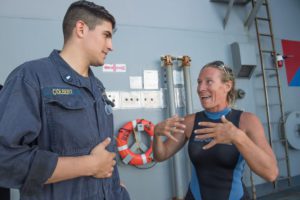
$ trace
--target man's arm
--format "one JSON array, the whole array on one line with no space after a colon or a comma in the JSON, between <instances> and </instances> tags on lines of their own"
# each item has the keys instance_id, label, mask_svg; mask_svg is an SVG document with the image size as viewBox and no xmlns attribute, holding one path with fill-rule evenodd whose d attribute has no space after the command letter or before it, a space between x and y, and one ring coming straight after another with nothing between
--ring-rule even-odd
<instances>
[{"instance_id":1,"label":"man's arm","mask_svg":"<svg viewBox=\"0 0 300 200\"><path fill-rule=\"evenodd\" d=\"M106 138L103 142L94 147L89 155L74 157L59 157L56 167L51 177L47 180L46 184L53 183L83 176L93 176L97 178L107 178L112 176L113 170L116 163L114 159L116 155L104 149L110 144L111 140L110 138Z\"/></svg>"}]
</instances>

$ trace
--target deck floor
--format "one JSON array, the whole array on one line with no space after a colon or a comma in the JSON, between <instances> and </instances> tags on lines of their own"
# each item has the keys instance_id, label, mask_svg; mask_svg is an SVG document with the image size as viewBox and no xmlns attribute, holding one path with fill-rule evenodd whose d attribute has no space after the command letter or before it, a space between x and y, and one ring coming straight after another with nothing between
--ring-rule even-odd
<instances>
[{"instance_id":1,"label":"deck floor","mask_svg":"<svg viewBox=\"0 0 300 200\"><path fill-rule=\"evenodd\" d=\"M268 195L262 197L256 198L259 200L300 200L300 186L296 186L298 187L293 187L285 190Z\"/></svg>"}]
</instances>

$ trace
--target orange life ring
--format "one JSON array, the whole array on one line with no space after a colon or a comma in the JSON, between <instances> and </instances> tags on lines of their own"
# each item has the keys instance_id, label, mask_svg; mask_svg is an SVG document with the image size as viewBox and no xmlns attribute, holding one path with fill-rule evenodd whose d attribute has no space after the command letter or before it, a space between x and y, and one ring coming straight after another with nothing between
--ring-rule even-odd
<instances>
[{"instance_id":1,"label":"orange life ring","mask_svg":"<svg viewBox=\"0 0 300 200\"><path fill-rule=\"evenodd\" d=\"M144 119L137 119L126 123L121 129L120 127L119 132L117 138L117 143L118 151L124 163L134 165L142 165L153 162L152 147L154 132L154 127L153 123ZM135 131L136 126L142 124L143 131L145 131L150 138L151 139L150 146L147 150L144 144L142 143L144 147L145 148L141 149L143 153L139 154L132 151L128 145L128 140L131 134L136 134ZM135 146L138 143L134 143Z\"/></svg>"}]
</instances>

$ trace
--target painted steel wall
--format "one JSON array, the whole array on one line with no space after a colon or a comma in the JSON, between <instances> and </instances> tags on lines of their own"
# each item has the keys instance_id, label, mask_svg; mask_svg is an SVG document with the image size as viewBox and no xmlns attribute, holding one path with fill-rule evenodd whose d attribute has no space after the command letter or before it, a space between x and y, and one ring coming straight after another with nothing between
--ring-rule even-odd
<instances>
[{"instance_id":1,"label":"painted steel wall","mask_svg":"<svg viewBox=\"0 0 300 200\"><path fill-rule=\"evenodd\" d=\"M213 3L209 1L189 0L184 1L176 0L155 0L149 1L129 0L99 1L94 1L103 5L115 15L118 29L113 38L114 51L108 56L107 63L127 63L127 73L104 73L101 68L93 68L94 73L104 82L107 90L131 91L129 85L129 76L143 76L143 70L157 70L161 72L160 61L160 55L170 54L176 56L187 55L192 58L191 67L192 90L196 91L196 81L200 68L208 62L215 60L222 60L232 65L230 46L231 42L237 42L257 45L256 34L253 26L248 30L242 26L250 9L249 5L243 7L235 6L231 13L226 29L223 29L222 22L227 8L225 4ZM37 1L33 0L24 1L8 0L1 0L0 7L0 24L2 25L0 33L0 83L3 83L9 72L20 64L28 60L48 56L52 49L61 49L63 42L61 23L64 14L68 6L72 1L50 0ZM152 199L165 200L172 198L171 161L166 161L146 170L142 170L119 163L121 177L127 186L133 200L148 200ZM299 0L282 1L278 0L270 0L277 51L281 52L281 39L300 40L300 28L296 20L300 18L300 4ZM263 104L263 98L261 77L254 76L261 70L258 65L251 80L237 79L237 87L246 91L246 98L237 102L237 107L255 113L264 119L264 112L260 104ZM132 109L128 110L114 110L116 132L126 122L138 118L144 118L156 123L164 119L167 115L167 109ZM299 87L291 88L287 86L284 68L280 71L285 111L300 110L300 106L297 100L300 96ZM300 151L290 150L292 175L299 175ZM192 97L195 112L202 109L195 91ZM255 177L255 184L265 183L262 179ZM246 184L250 185L247 170L245 176ZM159 87L164 87L162 77L159 83ZM17 193L13 191L14 199L18 199ZM257 58L256 62L259 66L259 59L257 51ZM185 174L184 180L189 175Z\"/></svg>"}]
</instances>

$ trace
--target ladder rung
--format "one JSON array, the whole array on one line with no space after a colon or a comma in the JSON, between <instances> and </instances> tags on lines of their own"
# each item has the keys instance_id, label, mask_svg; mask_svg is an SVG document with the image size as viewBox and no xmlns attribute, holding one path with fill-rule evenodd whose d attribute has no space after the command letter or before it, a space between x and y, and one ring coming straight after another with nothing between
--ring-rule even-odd
<instances>
[{"instance_id":1,"label":"ladder rung","mask_svg":"<svg viewBox=\"0 0 300 200\"><path fill-rule=\"evenodd\" d=\"M281 104L277 103L279 104L268 104L268 108L269 107L279 106ZM264 104L262 105L257 105L261 107L266 107L266 105Z\"/></svg>"},{"instance_id":2,"label":"ladder rung","mask_svg":"<svg viewBox=\"0 0 300 200\"><path fill-rule=\"evenodd\" d=\"M262 4L262 5L266 6L267 4L265 0ZM255 4L258 2L254 1L252 2Z\"/></svg>"},{"instance_id":3,"label":"ladder rung","mask_svg":"<svg viewBox=\"0 0 300 200\"><path fill-rule=\"evenodd\" d=\"M269 124L279 124L279 122L269 122ZM268 122L264 122L263 124L268 124Z\"/></svg>"},{"instance_id":4,"label":"ladder rung","mask_svg":"<svg viewBox=\"0 0 300 200\"><path fill-rule=\"evenodd\" d=\"M268 75L270 78L278 76L277 75L277 73L273 74L270 74Z\"/></svg>"},{"instance_id":5,"label":"ladder rung","mask_svg":"<svg viewBox=\"0 0 300 200\"><path fill-rule=\"evenodd\" d=\"M269 103L268 105L269 107L274 106L279 106L281 104L279 103ZM265 107L267 105L264 104L262 105L258 105L261 106Z\"/></svg>"},{"instance_id":6,"label":"ladder rung","mask_svg":"<svg viewBox=\"0 0 300 200\"><path fill-rule=\"evenodd\" d=\"M271 141L273 142L286 142L286 139L282 139L284 138L280 139L275 139Z\"/></svg>"},{"instance_id":7,"label":"ladder rung","mask_svg":"<svg viewBox=\"0 0 300 200\"><path fill-rule=\"evenodd\" d=\"M269 18L257 17L255 18L258 20L267 21L271 21L270 20Z\"/></svg>"},{"instance_id":8,"label":"ladder rung","mask_svg":"<svg viewBox=\"0 0 300 200\"><path fill-rule=\"evenodd\" d=\"M279 124L281 122L276 121L278 122L272 121L269 122L271 124ZM268 122L262 122L264 124L268 124Z\"/></svg>"},{"instance_id":9,"label":"ladder rung","mask_svg":"<svg viewBox=\"0 0 300 200\"><path fill-rule=\"evenodd\" d=\"M286 176L280 176L275 180L278 181L283 180L290 179L290 177Z\"/></svg>"},{"instance_id":10,"label":"ladder rung","mask_svg":"<svg viewBox=\"0 0 300 200\"><path fill-rule=\"evenodd\" d=\"M261 36L272 37L272 35L270 34L260 33L259 35Z\"/></svg>"},{"instance_id":11,"label":"ladder rung","mask_svg":"<svg viewBox=\"0 0 300 200\"><path fill-rule=\"evenodd\" d=\"M267 105L272 106L280 105L280 103L270 103Z\"/></svg>"},{"instance_id":12,"label":"ladder rung","mask_svg":"<svg viewBox=\"0 0 300 200\"><path fill-rule=\"evenodd\" d=\"M260 73L258 73L254 76L259 77L263 75L264 74ZM269 68L267 68L265 69L263 70L275 70L277 69ZM276 76L276 74L272 75L275 76ZM271 75L268 76L273 77Z\"/></svg>"},{"instance_id":13,"label":"ladder rung","mask_svg":"<svg viewBox=\"0 0 300 200\"><path fill-rule=\"evenodd\" d=\"M264 70L276 70L276 68L264 68Z\"/></svg>"},{"instance_id":14,"label":"ladder rung","mask_svg":"<svg viewBox=\"0 0 300 200\"><path fill-rule=\"evenodd\" d=\"M279 86L277 85L268 85L267 87L279 88Z\"/></svg>"},{"instance_id":15,"label":"ladder rung","mask_svg":"<svg viewBox=\"0 0 300 200\"><path fill-rule=\"evenodd\" d=\"M268 50L261 50L262 53L274 53L274 51Z\"/></svg>"},{"instance_id":16,"label":"ladder rung","mask_svg":"<svg viewBox=\"0 0 300 200\"><path fill-rule=\"evenodd\" d=\"M276 161L283 161L288 159L285 157L281 157L276 159L278 160Z\"/></svg>"}]
</instances>

